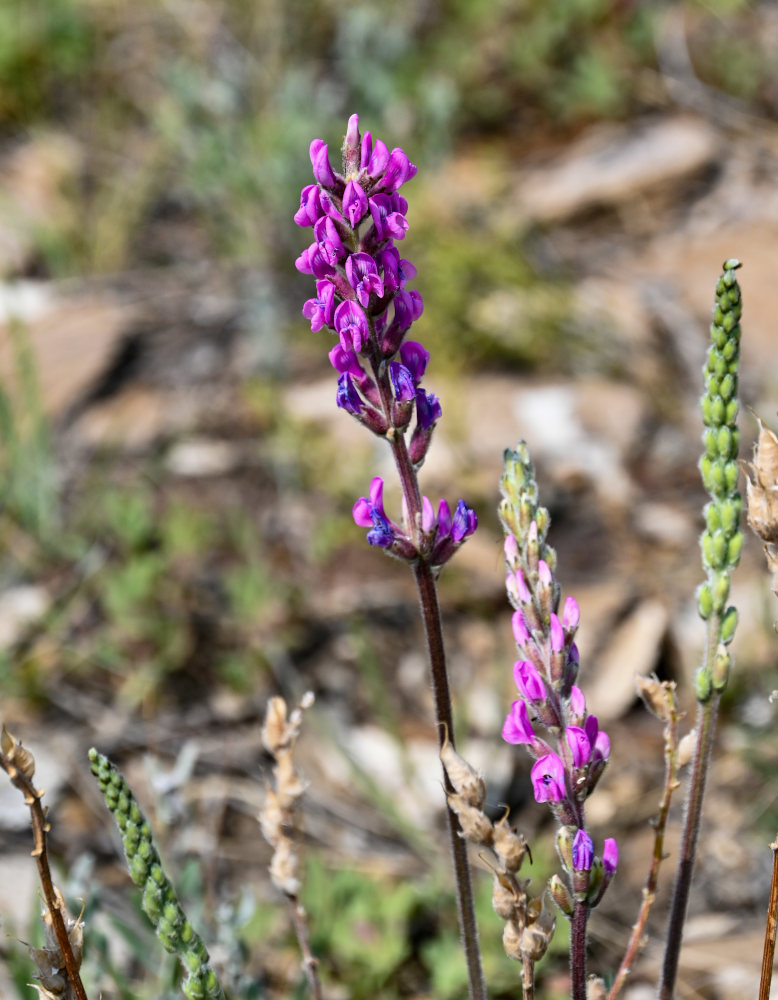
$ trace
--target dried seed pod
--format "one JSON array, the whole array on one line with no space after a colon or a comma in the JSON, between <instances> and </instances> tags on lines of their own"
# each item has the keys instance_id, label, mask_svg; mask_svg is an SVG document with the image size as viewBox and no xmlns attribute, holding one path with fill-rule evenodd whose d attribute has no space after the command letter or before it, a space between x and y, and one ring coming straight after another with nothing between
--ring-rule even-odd
<instances>
[{"instance_id":1,"label":"dried seed pod","mask_svg":"<svg viewBox=\"0 0 778 1000\"><path fill-rule=\"evenodd\" d=\"M636 680L637 692L647 709L665 723L670 721L674 707L674 695L676 684L672 681L660 681L654 676L649 677L637 675Z\"/></svg>"},{"instance_id":2,"label":"dried seed pod","mask_svg":"<svg viewBox=\"0 0 778 1000\"><path fill-rule=\"evenodd\" d=\"M522 929L513 919L506 922L503 933L503 944L506 955L511 959L518 961L522 961Z\"/></svg>"},{"instance_id":3,"label":"dried seed pod","mask_svg":"<svg viewBox=\"0 0 778 1000\"><path fill-rule=\"evenodd\" d=\"M288 740L287 721L287 705L282 697L272 697L268 703L261 736L263 744L270 754L275 756Z\"/></svg>"},{"instance_id":4,"label":"dried seed pod","mask_svg":"<svg viewBox=\"0 0 778 1000\"><path fill-rule=\"evenodd\" d=\"M485 846L490 846L492 842L493 829L492 823L482 811L465 800L462 795L455 793L447 796L447 800L450 807L458 816L463 836L471 842Z\"/></svg>"},{"instance_id":5,"label":"dried seed pod","mask_svg":"<svg viewBox=\"0 0 778 1000\"><path fill-rule=\"evenodd\" d=\"M697 738L697 731L695 727L682 738L678 745L678 768L682 767L688 764L692 759Z\"/></svg>"},{"instance_id":6,"label":"dried seed pod","mask_svg":"<svg viewBox=\"0 0 778 1000\"><path fill-rule=\"evenodd\" d=\"M3 725L0 735L0 748L10 764L17 768L20 773L29 780L34 776L35 766L34 758L31 752L22 746L21 742L14 737Z\"/></svg>"},{"instance_id":7,"label":"dried seed pod","mask_svg":"<svg viewBox=\"0 0 778 1000\"><path fill-rule=\"evenodd\" d=\"M493 847L499 859L508 872L517 872L520 868L527 850L527 843L523 835L508 825L507 816L494 825L493 832Z\"/></svg>"},{"instance_id":8,"label":"dried seed pod","mask_svg":"<svg viewBox=\"0 0 778 1000\"><path fill-rule=\"evenodd\" d=\"M493 907L498 916L505 921L517 919L516 909L521 893L520 887L512 880L502 873L495 872L493 885L492 902Z\"/></svg>"},{"instance_id":9,"label":"dried seed pod","mask_svg":"<svg viewBox=\"0 0 778 1000\"><path fill-rule=\"evenodd\" d=\"M454 748L447 737L440 751L440 758L450 781L456 791L468 804L479 810L483 807L486 794L485 784L480 773L467 762Z\"/></svg>"}]
</instances>

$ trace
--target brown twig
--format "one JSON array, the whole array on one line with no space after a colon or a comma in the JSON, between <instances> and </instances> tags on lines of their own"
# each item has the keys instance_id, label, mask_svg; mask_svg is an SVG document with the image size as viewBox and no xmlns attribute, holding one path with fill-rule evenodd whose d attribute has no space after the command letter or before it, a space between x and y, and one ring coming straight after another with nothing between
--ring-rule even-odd
<instances>
[{"instance_id":1,"label":"brown twig","mask_svg":"<svg viewBox=\"0 0 778 1000\"><path fill-rule=\"evenodd\" d=\"M654 831L654 844L650 867L642 893L642 902L638 917L633 927L628 945L608 996L608 1000L615 1000L625 983L635 959L646 942L644 935L650 911L655 899L660 866L666 856L663 851L665 831L672 795L679 786L677 778L679 763L678 759L677 726L679 716L675 701L675 684L671 682L662 683L649 681L643 683L639 682L641 693L650 709L665 719L664 739L665 743L665 778L659 813L653 821ZM651 691L646 690L651 684Z\"/></svg>"},{"instance_id":2,"label":"brown twig","mask_svg":"<svg viewBox=\"0 0 778 1000\"><path fill-rule=\"evenodd\" d=\"M778 836L770 846L773 853L773 868L765 934L765 939L761 971L759 995L759 1000L769 1000L778 922Z\"/></svg>"},{"instance_id":3,"label":"brown twig","mask_svg":"<svg viewBox=\"0 0 778 1000\"><path fill-rule=\"evenodd\" d=\"M34 762L32 755L3 728L0 765L7 773L13 785L23 793L25 802L30 811L34 842L34 847L31 854L36 860L44 898L48 909L67 977L73 990L76 1000L88 1000L79 972L79 963L74 954L61 906L61 898L53 884L47 856L46 835L49 828L41 802L43 791L36 789L32 781Z\"/></svg>"}]
</instances>

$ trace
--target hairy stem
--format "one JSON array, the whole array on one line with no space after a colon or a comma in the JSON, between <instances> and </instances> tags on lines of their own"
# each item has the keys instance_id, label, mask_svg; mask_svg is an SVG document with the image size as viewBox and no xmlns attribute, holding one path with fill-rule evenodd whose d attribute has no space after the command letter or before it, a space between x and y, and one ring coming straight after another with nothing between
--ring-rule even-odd
<instances>
[{"instance_id":1,"label":"hairy stem","mask_svg":"<svg viewBox=\"0 0 778 1000\"><path fill-rule=\"evenodd\" d=\"M590 908L586 902L576 901L571 921L570 956L571 980L571 1000L586 1000L586 969L587 959L586 952L587 936L586 929Z\"/></svg>"},{"instance_id":2,"label":"hairy stem","mask_svg":"<svg viewBox=\"0 0 778 1000\"><path fill-rule=\"evenodd\" d=\"M303 959L302 963L312 997L316 1000L322 1000L322 991L318 973L318 961L312 952L305 911L296 895L286 894L290 905L296 935Z\"/></svg>"},{"instance_id":3,"label":"hairy stem","mask_svg":"<svg viewBox=\"0 0 778 1000\"><path fill-rule=\"evenodd\" d=\"M658 995L659 1000L672 1000L679 963L683 930L690 891L699 834L703 800L713 742L720 692L713 690L706 701L699 703L696 724L697 738L689 786L687 794L681 846L667 931L664 961ZM711 671L720 631L721 618L718 614L709 618L705 659L703 670Z\"/></svg>"},{"instance_id":4,"label":"hairy stem","mask_svg":"<svg viewBox=\"0 0 778 1000\"><path fill-rule=\"evenodd\" d=\"M442 748L447 734L450 745L454 745L453 717L438 603L434 575L428 564L420 560L413 567L418 590L430 663L439 743ZM482 969L474 902L466 844L456 814L448 807L447 812L456 887L459 919L467 966L471 1000L486 1000L486 990ZM444 770L446 793L453 793L453 788Z\"/></svg>"}]
</instances>

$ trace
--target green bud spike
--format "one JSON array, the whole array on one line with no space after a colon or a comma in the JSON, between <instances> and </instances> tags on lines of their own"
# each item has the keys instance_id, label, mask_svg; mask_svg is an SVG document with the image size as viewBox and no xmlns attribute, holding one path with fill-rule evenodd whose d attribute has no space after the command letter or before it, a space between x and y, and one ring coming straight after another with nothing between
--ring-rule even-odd
<instances>
[{"instance_id":1,"label":"green bud spike","mask_svg":"<svg viewBox=\"0 0 778 1000\"><path fill-rule=\"evenodd\" d=\"M710 346L703 369L705 390L700 403L704 426L703 439L704 452L699 464L704 487L713 500L704 509L706 528L700 539L703 566L707 572L707 581L697 590L698 611L713 629L712 641L719 651L696 675L696 697L703 703L726 686L729 670L729 658L724 647L733 637L737 621L735 608L727 608L731 572L739 561L743 540L739 527L742 501L737 489L739 471L737 464L739 437L736 422L738 411L738 375L741 305L741 295L735 273L740 264L736 259L725 261L724 270L717 283Z\"/></svg>"},{"instance_id":2,"label":"green bud spike","mask_svg":"<svg viewBox=\"0 0 778 1000\"><path fill-rule=\"evenodd\" d=\"M187 975L181 986L185 996L205 1000L224 1000L224 993L210 964L207 949L187 920L172 886L163 869L147 823L127 782L108 760L94 749L89 750L90 765L109 809L113 812L121 833L131 879L142 889L142 906L154 926L159 940L167 951L177 954Z\"/></svg>"}]
</instances>

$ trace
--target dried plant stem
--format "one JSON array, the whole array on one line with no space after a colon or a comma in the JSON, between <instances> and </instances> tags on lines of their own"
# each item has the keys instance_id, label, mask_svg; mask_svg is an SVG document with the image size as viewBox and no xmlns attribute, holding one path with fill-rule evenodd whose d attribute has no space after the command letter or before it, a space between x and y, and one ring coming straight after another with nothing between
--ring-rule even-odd
<instances>
[{"instance_id":1,"label":"dried plant stem","mask_svg":"<svg viewBox=\"0 0 778 1000\"><path fill-rule=\"evenodd\" d=\"M673 695L669 695L673 700L670 706L670 715L664 731L665 747L665 778L663 792L658 815L654 821L654 845L650 867L642 893L642 904L629 941L625 954L608 995L608 1000L615 1000L625 983L635 959L645 943L644 933L650 911L655 899L659 870L665 857L663 850L666 825L673 792L680 786L677 778L678 768L677 731L678 716L675 708Z\"/></svg>"},{"instance_id":2,"label":"dried plant stem","mask_svg":"<svg viewBox=\"0 0 778 1000\"><path fill-rule=\"evenodd\" d=\"M522 1000L534 1000L535 995L534 982L534 962L526 958L522 964Z\"/></svg>"},{"instance_id":3,"label":"dried plant stem","mask_svg":"<svg viewBox=\"0 0 778 1000\"><path fill-rule=\"evenodd\" d=\"M433 572L425 562L419 561L414 567L429 656L440 748L447 737L453 748L453 719L436 587ZM447 811L456 887L459 919L467 967L471 1000L486 1000L487 995L482 969L474 902L466 843L462 836L459 819L449 806ZM446 792L450 795L454 790L444 770Z\"/></svg>"},{"instance_id":4,"label":"dried plant stem","mask_svg":"<svg viewBox=\"0 0 778 1000\"><path fill-rule=\"evenodd\" d=\"M12 763L5 754L0 753L0 766L6 771L13 785L23 792L25 803L30 811L34 842L34 846L31 855L35 858L44 897L50 916L65 967L65 972L72 988L76 1000L88 1000L87 994L80 978L79 965L73 953L65 921L52 879L47 855L46 834L49 828L40 801L44 792L35 788L31 779Z\"/></svg>"},{"instance_id":5,"label":"dried plant stem","mask_svg":"<svg viewBox=\"0 0 778 1000\"><path fill-rule=\"evenodd\" d=\"M576 901L571 920L570 958L571 978L571 1000L586 1000L586 974L587 958L586 954L587 938L587 924L590 908L588 904L580 901Z\"/></svg>"},{"instance_id":6,"label":"dried plant stem","mask_svg":"<svg viewBox=\"0 0 778 1000\"><path fill-rule=\"evenodd\" d=\"M297 897L287 894L290 905L296 935L303 959L302 963L312 996L316 1000L322 1000L322 991L318 973L318 961L312 953L305 912Z\"/></svg>"},{"instance_id":7,"label":"dried plant stem","mask_svg":"<svg viewBox=\"0 0 778 1000\"><path fill-rule=\"evenodd\" d=\"M773 868L764 944L761 972L759 996L759 1000L769 1000L776 940L776 932L778 925L778 836L770 846L773 853Z\"/></svg>"},{"instance_id":8,"label":"dried plant stem","mask_svg":"<svg viewBox=\"0 0 778 1000\"><path fill-rule=\"evenodd\" d=\"M667 931L664 960L658 995L659 1000L672 1000L679 963L683 930L690 891L697 846L705 787L713 743L720 693L714 689L707 700L698 704L696 727L697 736L691 774L687 794L681 846ZM707 640L704 669L711 672L721 626L721 616L713 614L708 622Z\"/></svg>"}]
</instances>

